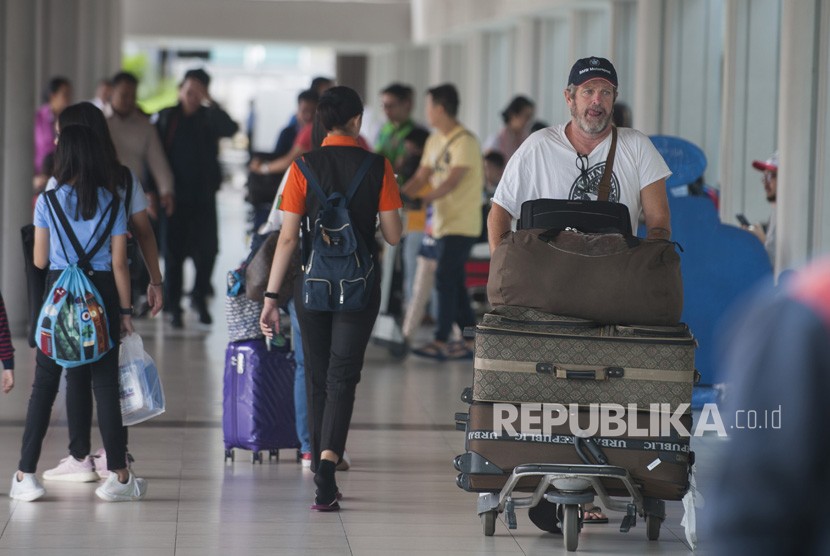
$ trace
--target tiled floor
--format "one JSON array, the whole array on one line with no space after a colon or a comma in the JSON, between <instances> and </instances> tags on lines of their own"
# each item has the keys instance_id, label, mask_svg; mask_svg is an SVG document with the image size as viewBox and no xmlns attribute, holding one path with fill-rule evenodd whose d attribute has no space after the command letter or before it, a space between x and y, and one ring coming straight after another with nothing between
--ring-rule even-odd
<instances>
[{"instance_id":1,"label":"tiled floor","mask_svg":"<svg viewBox=\"0 0 830 556\"><path fill-rule=\"evenodd\" d=\"M140 503L105 504L94 496L95 485L47 483L48 496L33 503L10 501L0 505L0 555L199 555L237 554L246 556L316 554L343 555L440 554L548 555L564 553L561 538L538 531L520 511L517 530L510 531L500 520L494 537L483 537L475 508L476 496L456 488L452 458L463 451L463 435L453 428L453 413L466 410L458 395L471 380L469 363L436 364L412 358L398 364L377 348L370 347L358 397L348 447L354 468L337 476L345 498L340 514L319 514L308 511L314 488L311 474L292 460L293 455L284 450L279 462L251 465L249 452L237 451L235 463L224 463L221 423L222 371L226 338L221 294L212 303L217 323L210 332L198 332L190 321L188 330L174 335L160 320L139 323L147 350L155 356L164 382L168 411L163 416L130 429L130 450L136 456L135 471L149 481L148 497ZM628 534L618 533L620 514L611 513L612 525L586 526L580 538L579 552L590 554L689 554L680 525L682 506L675 502L667 504L668 516L659 542L647 542L642 522ZM17 338L18 357L17 386L11 394L0 397L0 441L5 448L0 455L0 494L15 470L34 361L22 338ZM221 292L223 272L242 256L243 207L240 193L221 193L222 254L213 280ZM39 472L66 456L67 436L63 399L58 397ZM708 476L707 456L717 451L719 440L706 438L692 442L698 454L698 483L705 493ZM95 431L93 450L100 445Z\"/></svg>"}]
</instances>

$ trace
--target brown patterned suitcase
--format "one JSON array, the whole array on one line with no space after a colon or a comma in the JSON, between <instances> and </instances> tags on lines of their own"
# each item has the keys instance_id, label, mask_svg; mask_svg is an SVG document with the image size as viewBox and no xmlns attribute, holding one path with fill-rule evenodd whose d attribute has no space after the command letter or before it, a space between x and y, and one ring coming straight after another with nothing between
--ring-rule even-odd
<instances>
[{"instance_id":1,"label":"brown patterned suitcase","mask_svg":"<svg viewBox=\"0 0 830 556\"><path fill-rule=\"evenodd\" d=\"M541 430L541 424L534 433L522 434L518 424L514 427L518 434L514 437L511 432L494 431L494 404L475 402L470 406L469 415L460 414L456 417L465 424L465 447L467 452L456 459L455 466L461 473L458 478L459 487L469 491L499 491L503 486L515 466L534 463L579 464L586 463L579 455L574 444L574 436L569 423ZM694 453L690 451L690 437L670 426L668 436L660 436L659 426L652 425L651 419L666 419L667 415L635 412L637 429L646 429L648 434L592 437L607 458L608 464L627 469L644 496L668 500L681 500L688 489L690 465L694 462ZM613 479L603 479L603 485L610 496L629 496L621 482ZM519 491L532 491L538 483L538 479L527 478L519 481ZM579 410L577 420L583 430L589 427L590 418L588 410ZM692 432L692 415L687 413L680 420L685 430ZM531 416L539 416L540 411L532 411Z\"/></svg>"},{"instance_id":2,"label":"brown patterned suitcase","mask_svg":"<svg viewBox=\"0 0 830 556\"><path fill-rule=\"evenodd\" d=\"M691 402L692 388L697 376L694 360L695 340L686 325L670 326L639 326L601 325L585 320L548 314L533 309L510 306L493 308L476 328L473 397L477 401L518 403L525 402L576 404L636 404L639 410L648 411L674 412L678 407Z\"/></svg>"}]
</instances>

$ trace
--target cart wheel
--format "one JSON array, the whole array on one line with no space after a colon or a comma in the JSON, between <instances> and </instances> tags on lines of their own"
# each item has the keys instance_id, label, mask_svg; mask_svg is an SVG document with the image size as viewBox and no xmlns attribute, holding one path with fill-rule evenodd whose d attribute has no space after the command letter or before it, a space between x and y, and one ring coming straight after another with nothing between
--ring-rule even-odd
<instances>
[{"instance_id":1,"label":"cart wheel","mask_svg":"<svg viewBox=\"0 0 830 556\"><path fill-rule=\"evenodd\" d=\"M495 532L497 511L495 510L491 510L480 514L483 532L485 536L493 536Z\"/></svg>"},{"instance_id":2,"label":"cart wheel","mask_svg":"<svg viewBox=\"0 0 830 556\"><path fill-rule=\"evenodd\" d=\"M569 504L564 506L562 529L565 547L568 552L572 552L577 551L579 530L579 520L578 516L579 510L579 506L575 504Z\"/></svg>"},{"instance_id":3,"label":"cart wheel","mask_svg":"<svg viewBox=\"0 0 830 556\"><path fill-rule=\"evenodd\" d=\"M224 461L227 462L229 458L232 463L234 460L234 451L231 449L227 449L225 450L225 454Z\"/></svg>"},{"instance_id":4,"label":"cart wheel","mask_svg":"<svg viewBox=\"0 0 830 556\"><path fill-rule=\"evenodd\" d=\"M258 451L253 451L252 454L252 464L256 464L258 461L261 465L262 464L263 458L262 454Z\"/></svg>"},{"instance_id":5,"label":"cart wheel","mask_svg":"<svg viewBox=\"0 0 830 556\"><path fill-rule=\"evenodd\" d=\"M271 449L273 450L269 450L269 462L273 460L272 459L276 458L277 462L279 462L279 450L277 449Z\"/></svg>"},{"instance_id":6,"label":"cart wheel","mask_svg":"<svg viewBox=\"0 0 830 556\"><path fill-rule=\"evenodd\" d=\"M659 539L660 531L663 520L657 516L653 515L646 515L646 532L648 540L655 541Z\"/></svg>"}]
</instances>

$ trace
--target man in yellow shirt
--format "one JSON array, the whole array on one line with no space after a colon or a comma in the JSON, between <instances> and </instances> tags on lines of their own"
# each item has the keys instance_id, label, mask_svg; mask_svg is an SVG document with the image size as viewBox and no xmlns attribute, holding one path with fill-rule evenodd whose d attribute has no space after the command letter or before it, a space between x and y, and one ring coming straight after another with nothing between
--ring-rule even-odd
<instances>
[{"instance_id":1,"label":"man in yellow shirt","mask_svg":"<svg viewBox=\"0 0 830 556\"><path fill-rule=\"evenodd\" d=\"M428 89L426 100L426 119L434 131L427 141L418 171L403 187L402 194L433 205L433 236L436 241L437 260L436 287L438 294L438 325L433 342L413 351L414 354L441 360L472 357L472 351L463 342L457 345L447 344L454 323L462 328L476 324L466 287L464 267L472 247L481 233L482 219L480 207L484 180L481 148L475 136L461 125L457 119L459 100L458 92L451 83Z\"/></svg>"}]
</instances>

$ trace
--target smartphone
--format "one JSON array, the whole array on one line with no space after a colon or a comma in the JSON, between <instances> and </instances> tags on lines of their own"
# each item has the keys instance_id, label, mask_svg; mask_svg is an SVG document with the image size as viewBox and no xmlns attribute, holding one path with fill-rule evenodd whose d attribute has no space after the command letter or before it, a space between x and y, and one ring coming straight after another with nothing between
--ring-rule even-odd
<instances>
[{"instance_id":1,"label":"smartphone","mask_svg":"<svg viewBox=\"0 0 830 556\"><path fill-rule=\"evenodd\" d=\"M737 214L736 217L740 224L743 226L749 227L751 224L744 214Z\"/></svg>"}]
</instances>

